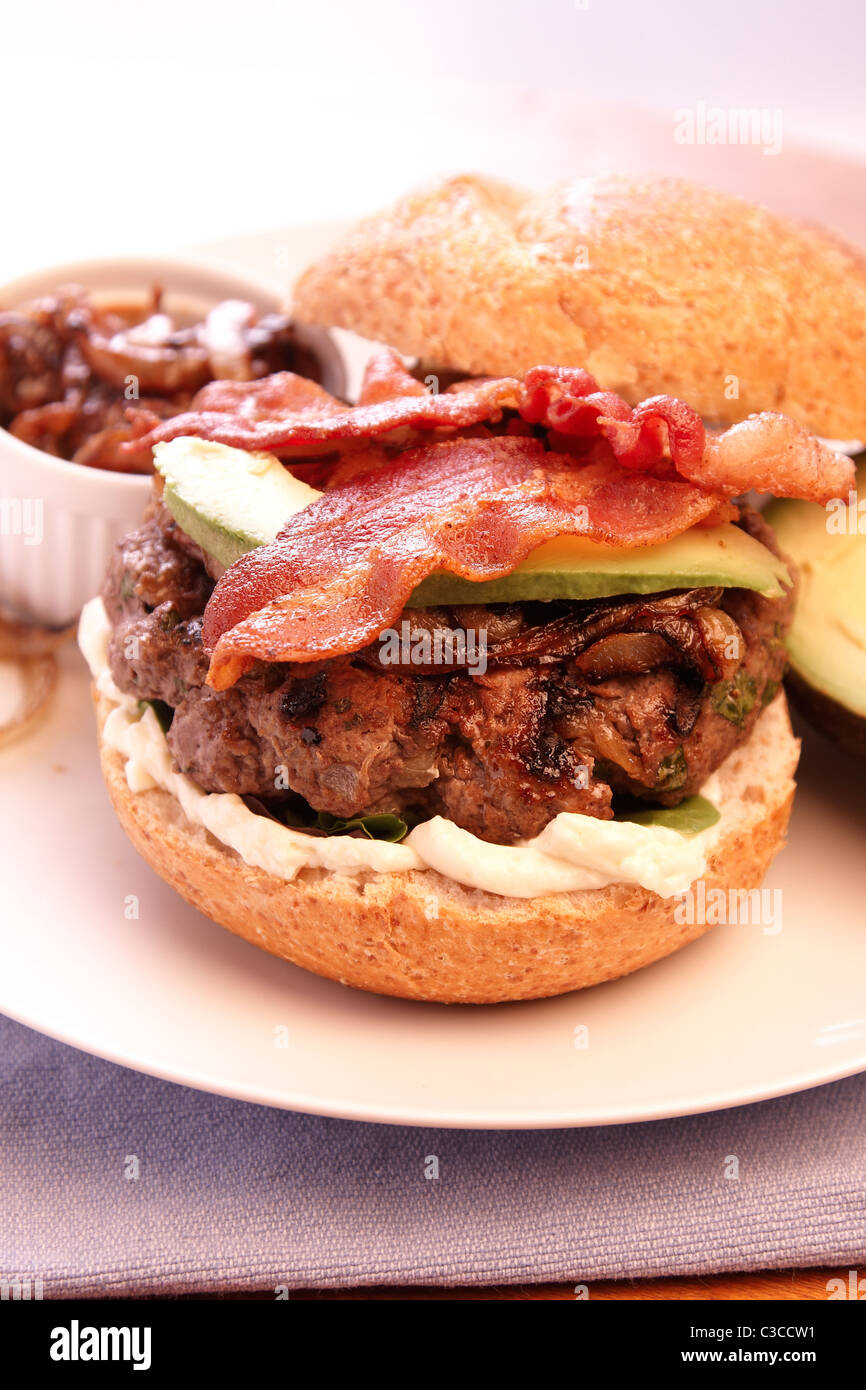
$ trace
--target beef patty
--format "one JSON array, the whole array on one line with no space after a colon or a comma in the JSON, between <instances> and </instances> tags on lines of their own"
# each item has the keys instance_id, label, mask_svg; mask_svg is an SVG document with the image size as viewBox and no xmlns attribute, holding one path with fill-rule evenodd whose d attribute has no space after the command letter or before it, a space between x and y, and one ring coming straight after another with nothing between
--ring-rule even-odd
<instances>
[{"instance_id":1,"label":"beef patty","mask_svg":"<svg viewBox=\"0 0 866 1390\"><path fill-rule=\"evenodd\" d=\"M486 631L487 669L382 664L378 648L312 665L260 664L228 691L214 692L205 683L208 661L201 639L201 616L214 584L202 554L157 501L140 529L119 543L102 593L112 626L110 667L119 689L142 698L163 701L175 711L167 737L177 767L207 790L256 796L269 806L299 795L314 809L343 817L378 811L427 816L440 813L483 838L506 844L533 836L560 810L611 818L615 792L671 806L695 792L750 730L782 679L793 592L774 600L740 589L708 589L584 602L505 604L404 613L413 628ZM739 525L776 552L774 535L758 514L744 508Z\"/></svg>"}]
</instances>

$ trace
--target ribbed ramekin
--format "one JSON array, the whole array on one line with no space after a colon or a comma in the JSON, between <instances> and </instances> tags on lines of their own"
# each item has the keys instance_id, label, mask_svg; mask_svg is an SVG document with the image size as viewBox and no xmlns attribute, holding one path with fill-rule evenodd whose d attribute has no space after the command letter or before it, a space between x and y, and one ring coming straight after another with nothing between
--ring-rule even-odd
<instances>
[{"instance_id":1,"label":"ribbed ramekin","mask_svg":"<svg viewBox=\"0 0 866 1390\"><path fill-rule=\"evenodd\" d=\"M138 524L150 496L151 477L96 469L52 457L0 429L0 602L7 612L24 620L61 626L74 620L86 600L99 591L115 543ZM103 299L144 296L154 283L162 287L170 310L173 301L201 313L225 297L250 300L262 313L284 309L287 301L278 286L260 276L213 262L172 258L126 258L59 265L30 275L0 288L0 309L7 310L53 292L59 285L76 283ZM326 332L303 327L297 335L317 355L323 366L323 386L334 394L345 393L343 358Z\"/></svg>"}]
</instances>

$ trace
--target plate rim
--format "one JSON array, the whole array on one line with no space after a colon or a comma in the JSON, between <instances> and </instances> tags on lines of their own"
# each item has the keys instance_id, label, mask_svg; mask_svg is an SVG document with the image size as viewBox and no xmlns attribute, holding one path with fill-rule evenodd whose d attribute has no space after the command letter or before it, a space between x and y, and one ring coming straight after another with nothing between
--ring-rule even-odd
<instances>
[{"instance_id":1,"label":"plate rim","mask_svg":"<svg viewBox=\"0 0 866 1390\"><path fill-rule=\"evenodd\" d=\"M480 1119L461 1112L404 1113L401 1106L380 1106L340 1099L269 1093L267 1088L253 1095L254 1086L221 1081L200 1071L181 1076L169 1068L139 1059L134 1062L113 1053L111 1049L67 1037L63 1028L53 1027L3 1003L0 1012L16 1022L65 1045L118 1066L169 1083L229 1099L294 1113L366 1123L419 1128L466 1130L544 1130L616 1126L679 1119L757 1104L823 1086L866 1072L866 1047L857 1060L848 1059L829 1073L821 1067L819 1075L801 1070L795 1079L781 1080L766 1087L746 1088L739 1094L717 1092L698 1100L686 1097L679 1102L653 1106L652 1113L642 1112L639 1107L612 1115L596 1109L593 1113L489 1114Z\"/></svg>"}]
</instances>

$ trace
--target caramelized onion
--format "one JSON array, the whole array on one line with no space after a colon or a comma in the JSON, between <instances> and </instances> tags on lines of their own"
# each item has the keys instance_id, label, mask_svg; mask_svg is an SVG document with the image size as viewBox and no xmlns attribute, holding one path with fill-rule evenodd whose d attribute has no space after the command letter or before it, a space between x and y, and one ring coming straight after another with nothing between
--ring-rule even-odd
<instances>
[{"instance_id":1,"label":"caramelized onion","mask_svg":"<svg viewBox=\"0 0 866 1390\"><path fill-rule=\"evenodd\" d=\"M708 654L714 666L714 679L719 680L728 679L737 668L745 652L745 641L739 627L732 617L723 610L708 606L699 608L695 614L695 619Z\"/></svg>"},{"instance_id":2,"label":"caramelized onion","mask_svg":"<svg viewBox=\"0 0 866 1390\"><path fill-rule=\"evenodd\" d=\"M715 671L705 652L703 637L694 625L693 614L721 598L722 589L703 588L657 598L637 598L593 605L589 613L571 613L517 633L515 637L492 643L488 652L488 665L553 665L586 651L610 635L628 629L624 636L656 634L667 644L666 661L655 661L653 665L666 664L690 665L708 679ZM662 648L655 643L651 650L661 653Z\"/></svg>"},{"instance_id":3,"label":"caramelized onion","mask_svg":"<svg viewBox=\"0 0 866 1390\"><path fill-rule=\"evenodd\" d=\"M633 632L612 634L596 642L575 659L575 665L582 674L592 680L601 680L621 674L639 674L670 663L672 655L671 647L663 636L652 633Z\"/></svg>"},{"instance_id":4,"label":"caramelized onion","mask_svg":"<svg viewBox=\"0 0 866 1390\"><path fill-rule=\"evenodd\" d=\"M0 615L0 660L22 660L49 655L54 652L74 635L77 625L72 624L65 628L56 628L27 624L11 620Z\"/></svg>"},{"instance_id":5,"label":"caramelized onion","mask_svg":"<svg viewBox=\"0 0 866 1390\"><path fill-rule=\"evenodd\" d=\"M57 667L53 655L44 655L15 662L22 680L23 690L16 708L0 727L0 745L5 745L25 736L41 719L46 711L47 702L55 686L57 675Z\"/></svg>"},{"instance_id":6,"label":"caramelized onion","mask_svg":"<svg viewBox=\"0 0 866 1390\"><path fill-rule=\"evenodd\" d=\"M0 614L0 662L15 664L22 684L22 692L15 708L0 726L0 746L26 736L44 715L57 679L57 667L54 654L60 646L71 638L75 631L75 623L62 629L27 624L14 621Z\"/></svg>"},{"instance_id":7,"label":"caramelized onion","mask_svg":"<svg viewBox=\"0 0 866 1390\"><path fill-rule=\"evenodd\" d=\"M643 780L644 772L640 759L632 753L622 735L609 723L599 711L593 710L591 715L596 753L596 759L601 758L622 769L627 776L638 782Z\"/></svg>"}]
</instances>

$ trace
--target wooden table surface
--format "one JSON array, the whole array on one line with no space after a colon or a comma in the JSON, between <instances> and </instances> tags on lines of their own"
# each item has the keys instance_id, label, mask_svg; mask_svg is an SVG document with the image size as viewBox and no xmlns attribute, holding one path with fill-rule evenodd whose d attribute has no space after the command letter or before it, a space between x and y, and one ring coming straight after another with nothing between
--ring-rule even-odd
<instances>
[{"instance_id":1,"label":"wooden table surface","mask_svg":"<svg viewBox=\"0 0 866 1390\"><path fill-rule=\"evenodd\" d=\"M848 1270L828 1268L801 1270L767 1271L747 1274L731 1273L693 1278L664 1278L649 1280L600 1281L588 1285L588 1299L607 1301L655 1300L660 1301L705 1301L828 1300L828 1280L840 1277L848 1284ZM292 1290L291 1301L574 1301L573 1284L520 1284L504 1286L447 1288L386 1286L342 1289ZM237 1292L214 1296L220 1300L267 1301L274 1296L269 1292L252 1294Z\"/></svg>"}]
</instances>

